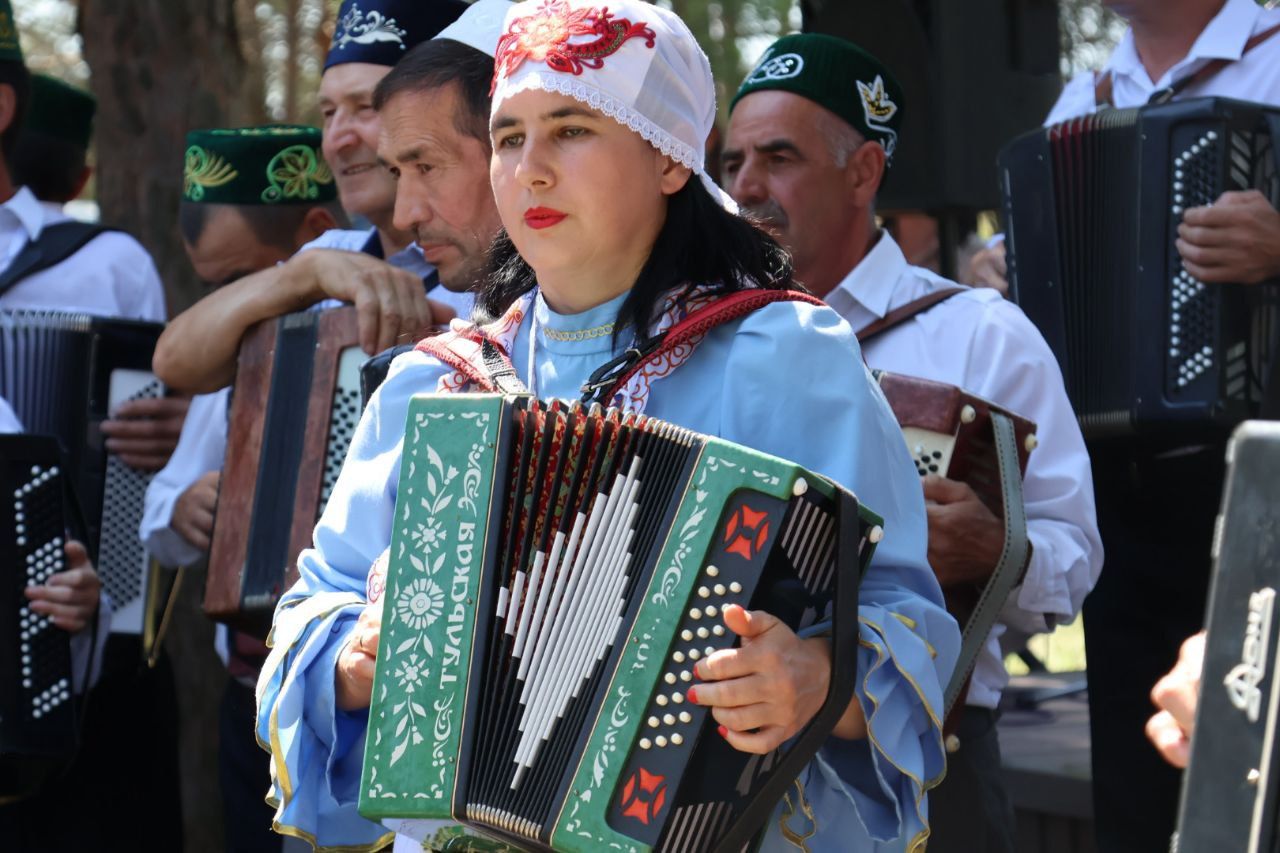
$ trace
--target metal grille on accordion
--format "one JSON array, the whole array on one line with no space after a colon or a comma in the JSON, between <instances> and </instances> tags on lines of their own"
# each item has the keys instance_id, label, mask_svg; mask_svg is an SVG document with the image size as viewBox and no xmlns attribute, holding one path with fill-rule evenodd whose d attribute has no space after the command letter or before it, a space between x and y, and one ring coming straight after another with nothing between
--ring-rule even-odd
<instances>
[{"instance_id":1,"label":"metal grille on accordion","mask_svg":"<svg viewBox=\"0 0 1280 853\"><path fill-rule=\"evenodd\" d=\"M90 542L98 560L98 569L113 606L112 632L138 635L143 630L151 564L138 537L145 493L152 476L128 466L106 450L98 425L126 401L164 396L164 388L150 371L152 353L162 328L160 324L39 311L0 312L0 395L10 402L28 432L57 436L67 455L67 465L88 524Z\"/></svg>"},{"instance_id":2,"label":"metal grille on accordion","mask_svg":"<svg viewBox=\"0 0 1280 853\"><path fill-rule=\"evenodd\" d=\"M1248 421L1237 428L1227 449L1228 471L1214 542L1214 570L1208 609L1206 649L1189 766L1184 776L1177 836L1172 849L1181 853L1275 853L1280 850L1280 685L1274 661L1280 642L1280 622L1275 611L1280 570L1280 423Z\"/></svg>"},{"instance_id":3,"label":"metal grille on accordion","mask_svg":"<svg viewBox=\"0 0 1280 853\"><path fill-rule=\"evenodd\" d=\"M73 682L69 634L55 627L49 618L33 612L23 592L27 586L42 584L64 567L63 475L56 441L49 436L0 435L0 495L4 495L4 511L0 513L0 613L0 697L0 796L11 796L31 789L43 773L43 768L68 754L74 748L77 724L72 699Z\"/></svg>"},{"instance_id":4,"label":"metal grille on accordion","mask_svg":"<svg viewBox=\"0 0 1280 853\"><path fill-rule=\"evenodd\" d=\"M406 432L360 801L365 816L458 819L526 847L587 851L600 849L694 851L743 849L848 706L855 682L857 584L880 534L879 520L842 489L790 463L666 424L611 410L490 395L431 395L412 400ZM685 701L696 661L736 642L720 621L720 609L732 603L769 611L800 631L831 618L835 661L827 704L789 748L764 757L738 753L717 735L707 709Z\"/></svg>"},{"instance_id":5,"label":"metal grille on accordion","mask_svg":"<svg viewBox=\"0 0 1280 853\"><path fill-rule=\"evenodd\" d=\"M1011 294L1044 335L1061 365L1072 402L1086 436L1230 425L1256 414L1280 330L1276 286L1205 285L1184 270L1174 241L1185 209L1214 202L1224 191L1258 189L1277 206L1280 200L1280 109L1225 99L1198 99L1136 109L1106 110L1026 134L1006 147L1000 158Z\"/></svg>"},{"instance_id":6,"label":"metal grille on accordion","mask_svg":"<svg viewBox=\"0 0 1280 853\"><path fill-rule=\"evenodd\" d=\"M204 608L211 617L265 637L278 596L296 579L296 558L307 545L339 474L362 410L360 369L366 358L359 346L355 308L345 307L330 310L301 312L261 323L247 334L240 351L229 416L225 462L215 516Z\"/></svg>"}]
</instances>

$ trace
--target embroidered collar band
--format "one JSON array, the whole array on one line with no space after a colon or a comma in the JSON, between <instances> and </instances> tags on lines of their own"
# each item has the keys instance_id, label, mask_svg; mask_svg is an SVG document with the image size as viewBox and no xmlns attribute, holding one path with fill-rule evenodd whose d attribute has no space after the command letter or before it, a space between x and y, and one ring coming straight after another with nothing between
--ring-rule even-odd
<instances>
[{"instance_id":1,"label":"embroidered collar band","mask_svg":"<svg viewBox=\"0 0 1280 853\"><path fill-rule=\"evenodd\" d=\"M509 9L496 53L492 105L495 114L504 100L522 91L535 89L567 95L608 116L639 134L661 152L692 170L723 207L737 213L737 207L705 171L705 143L715 118L715 90L709 62L683 20L668 10L637 0L530 0Z\"/></svg>"},{"instance_id":2,"label":"embroidered collar band","mask_svg":"<svg viewBox=\"0 0 1280 853\"><path fill-rule=\"evenodd\" d=\"M330 48L325 61L324 69L343 63L363 63L393 67L409 49L432 38L454 21L468 8L463 0L344 0L340 7Z\"/></svg>"},{"instance_id":3,"label":"embroidered collar band","mask_svg":"<svg viewBox=\"0 0 1280 853\"><path fill-rule=\"evenodd\" d=\"M194 130L188 133L184 162L183 201L192 203L247 205L322 204L334 201L337 196L332 174L321 153L321 133L314 127L287 125L268 125L248 128Z\"/></svg>"},{"instance_id":4,"label":"embroidered collar band","mask_svg":"<svg viewBox=\"0 0 1280 853\"><path fill-rule=\"evenodd\" d=\"M892 160L902 122L903 92L888 68L871 54L849 41L825 34L806 33L784 36L768 48L757 65L741 84L730 105L731 112L741 99L756 91L773 89L787 91L809 99L843 119L866 139L877 141L884 147L888 160Z\"/></svg>"}]
</instances>

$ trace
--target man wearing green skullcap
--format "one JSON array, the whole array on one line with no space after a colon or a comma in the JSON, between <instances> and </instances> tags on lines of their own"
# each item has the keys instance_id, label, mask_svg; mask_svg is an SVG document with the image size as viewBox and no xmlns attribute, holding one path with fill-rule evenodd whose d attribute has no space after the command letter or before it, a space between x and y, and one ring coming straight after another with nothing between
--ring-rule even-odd
<instances>
[{"instance_id":1,"label":"man wearing green skullcap","mask_svg":"<svg viewBox=\"0 0 1280 853\"><path fill-rule=\"evenodd\" d=\"M725 186L747 213L756 215L793 253L796 277L840 313L858 334L866 363L873 368L957 386L1037 422L1039 446L1027 463L1023 491L1031 553L1021 580L1001 612L1001 620L981 648L955 734L947 739L948 767L945 780L929 794L929 853L1012 853L1014 816L1002 784L995 711L1006 680L997 638L1010 626L1027 635L1073 619L1101 570L1102 551L1096 524L1089 460L1055 359L1042 337L1017 307L989 289L966 289L907 262L899 245L877 226L874 200L887 170L913 167L894 158L906 104L891 70L859 46L825 34L788 35L774 43L739 88L733 102L723 158ZM922 481L929 521L929 559L945 592L984 583L1000 561L1005 527L966 484L930 473Z\"/></svg>"},{"instance_id":2,"label":"man wearing green skullcap","mask_svg":"<svg viewBox=\"0 0 1280 853\"><path fill-rule=\"evenodd\" d=\"M213 287L285 261L303 245L346 223L331 171L320 150L320 131L311 127L274 125L262 127L196 130L188 134L182 160L184 190L178 219L186 251L199 277ZM229 389L194 397L175 454L147 488L140 534L149 553L165 567L198 564L208 552L226 443ZM217 645L230 673L219 708L218 759L226 849L250 853L280 853L283 839L271 830L272 811L262 799L269 782L268 763L248 723L253 713L252 683L266 650L258 639L218 626Z\"/></svg>"},{"instance_id":3,"label":"man wearing green skullcap","mask_svg":"<svg viewBox=\"0 0 1280 853\"><path fill-rule=\"evenodd\" d=\"M14 181L29 189L40 201L55 204L65 204L79 197L90 177L91 170L87 165L87 154L92 135L92 126L97 100L86 91L44 74L34 74L31 79L30 107L12 158Z\"/></svg>"},{"instance_id":4,"label":"man wearing green skullcap","mask_svg":"<svg viewBox=\"0 0 1280 853\"><path fill-rule=\"evenodd\" d=\"M334 177L320 150L320 130L311 127L274 125L248 128L196 130L188 134L184 158L184 183L178 221L187 253L199 277L209 286L220 286L288 259L298 249L346 220L338 201Z\"/></svg>"}]
</instances>

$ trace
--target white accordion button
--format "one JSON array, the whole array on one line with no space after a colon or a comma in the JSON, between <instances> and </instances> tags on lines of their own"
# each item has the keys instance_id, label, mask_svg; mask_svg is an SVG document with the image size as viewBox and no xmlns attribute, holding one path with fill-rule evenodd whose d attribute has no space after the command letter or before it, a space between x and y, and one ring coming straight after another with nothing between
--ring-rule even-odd
<instances>
[{"instance_id":1,"label":"white accordion button","mask_svg":"<svg viewBox=\"0 0 1280 853\"><path fill-rule=\"evenodd\" d=\"M669 672L664 675L664 681L669 685L675 684L676 680L676 677L673 673Z\"/></svg>"},{"instance_id":2,"label":"white accordion button","mask_svg":"<svg viewBox=\"0 0 1280 853\"><path fill-rule=\"evenodd\" d=\"M711 591L706 586L701 586L697 592L698 596L704 599L710 597Z\"/></svg>"},{"instance_id":3,"label":"white accordion button","mask_svg":"<svg viewBox=\"0 0 1280 853\"><path fill-rule=\"evenodd\" d=\"M723 625L716 624L712 630L715 636L724 636L725 632L725 629Z\"/></svg>"},{"instance_id":4,"label":"white accordion button","mask_svg":"<svg viewBox=\"0 0 1280 853\"><path fill-rule=\"evenodd\" d=\"M706 574L710 577L716 577L720 574L718 568L713 565L709 565L706 569Z\"/></svg>"},{"instance_id":5,"label":"white accordion button","mask_svg":"<svg viewBox=\"0 0 1280 853\"><path fill-rule=\"evenodd\" d=\"M701 653L696 649L691 649L688 655L689 659L696 661L701 657Z\"/></svg>"},{"instance_id":6,"label":"white accordion button","mask_svg":"<svg viewBox=\"0 0 1280 853\"><path fill-rule=\"evenodd\" d=\"M685 659L685 654L677 650L672 656L672 660L676 663L683 663Z\"/></svg>"},{"instance_id":7,"label":"white accordion button","mask_svg":"<svg viewBox=\"0 0 1280 853\"><path fill-rule=\"evenodd\" d=\"M669 713L664 715L663 720L662 720L664 724L669 726L674 725L676 718L671 714Z\"/></svg>"},{"instance_id":8,"label":"white accordion button","mask_svg":"<svg viewBox=\"0 0 1280 853\"><path fill-rule=\"evenodd\" d=\"M678 692L671 695L671 700L676 704L682 704L684 701L684 697L683 693Z\"/></svg>"},{"instance_id":9,"label":"white accordion button","mask_svg":"<svg viewBox=\"0 0 1280 853\"><path fill-rule=\"evenodd\" d=\"M972 405L965 405L962 409L960 415L961 422L966 424L971 423L976 419L976 411Z\"/></svg>"},{"instance_id":10,"label":"white accordion button","mask_svg":"<svg viewBox=\"0 0 1280 853\"><path fill-rule=\"evenodd\" d=\"M697 636L701 639L706 639L710 635L711 631L704 627L699 627L697 631ZM719 628L718 624L715 628ZM712 630L715 631L714 627Z\"/></svg>"},{"instance_id":11,"label":"white accordion button","mask_svg":"<svg viewBox=\"0 0 1280 853\"><path fill-rule=\"evenodd\" d=\"M715 617L718 613L718 608L713 605L708 605L704 610L705 615L709 617Z\"/></svg>"},{"instance_id":12,"label":"white accordion button","mask_svg":"<svg viewBox=\"0 0 1280 853\"><path fill-rule=\"evenodd\" d=\"M882 528L880 526L876 525L869 531L868 536L869 541L874 544L878 544L883 538L884 533Z\"/></svg>"},{"instance_id":13,"label":"white accordion button","mask_svg":"<svg viewBox=\"0 0 1280 853\"><path fill-rule=\"evenodd\" d=\"M802 477L797 479L792 488L793 495L798 497L804 495L808 489L808 482Z\"/></svg>"},{"instance_id":14,"label":"white accordion button","mask_svg":"<svg viewBox=\"0 0 1280 853\"><path fill-rule=\"evenodd\" d=\"M650 749L653 743L647 738L643 738L639 740L639 745L641 749L646 750Z\"/></svg>"},{"instance_id":15,"label":"white accordion button","mask_svg":"<svg viewBox=\"0 0 1280 853\"><path fill-rule=\"evenodd\" d=\"M730 583L729 589L731 593L738 594L742 592L742 585L738 582L735 581Z\"/></svg>"},{"instance_id":16,"label":"white accordion button","mask_svg":"<svg viewBox=\"0 0 1280 853\"><path fill-rule=\"evenodd\" d=\"M714 591L717 596L724 596L726 593L726 587L722 584L715 584Z\"/></svg>"},{"instance_id":17,"label":"white accordion button","mask_svg":"<svg viewBox=\"0 0 1280 853\"><path fill-rule=\"evenodd\" d=\"M692 715L686 711L681 711L678 718L681 723L690 723L692 719Z\"/></svg>"},{"instance_id":18,"label":"white accordion button","mask_svg":"<svg viewBox=\"0 0 1280 853\"><path fill-rule=\"evenodd\" d=\"M683 744L683 736L678 733L676 733L671 736L671 743L676 746L679 746Z\"/></svg>"},{"instance_id":19,"label":"white accordion button","mask_svg":"<svg viewBox=\"0 0 1280 853\"><path fill-rule=\"evenodd\" d=\"M693 632L688 629L684 629L681 633L681 639L687 642L691 641L693 638Z\"/></svg>"},{"instance_id":20,"label":"white accordion button","mask_svg":"<svg viewBox=\"0 0 1280 853\"><path fill-rule=\"evenodd\" d=\"M655 716L648 717L647 723L651 728L655 728L659 727L660 723L659 719Z\"/></svg>"},{"instance_id":21,"label":"white accordion button","mask_svg":"<svg viewBox=\"0 0 1280 853\"><path fill-rule=\"evenodd\" d=\"M662 748L667 747L667 737L660 735L655 738L655 743L657 747Z\"/></svg>"},{"instance_id":22,"label":"white accordion button","mask_svg":"<svg viewBox=\"0 0 1280 853\"><path fill-rule=\"evenodd\" d=\"M681 672L679 677L681 681L686 682L690 682L692 677L690 672L687 669Z\"/></svg>"},{"instance_id":23,"label":"white accordion button","mask_svg":"<svg viewBox=\"0 0 1280 853\"><path fill-rule=\"evenodd\" d=\"M669 699L663 694L658 694L655 700L656 704L660 706L667 706Z\"/></svg>"},{"instance_id":24,"label":"white accordion button","mask_svg":"<svg viewBox=\"0 0 1280 853\"><path fill-rule=\"evenodd\" d=\"M702 614L700 610L696 608L689 610L689 617L694 620L700 619Z\"/></svg>"}]
</instances>

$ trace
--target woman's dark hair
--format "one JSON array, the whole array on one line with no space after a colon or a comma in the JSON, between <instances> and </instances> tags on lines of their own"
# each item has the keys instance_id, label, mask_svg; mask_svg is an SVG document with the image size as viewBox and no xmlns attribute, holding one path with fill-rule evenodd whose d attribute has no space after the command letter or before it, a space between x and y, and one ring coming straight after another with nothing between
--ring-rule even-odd
<instances>
[{"instance_id":1,"label":"woman's dark hair","mask_svg":"<svg viewBox=\"0 0 1280 853\"><path fill-rule=\"evenodd\" d=\"M802 289L793 281L790 255L773 238L744 218L727 211L712 197L695 173L683 187L669 198L667 216L648 258L620 311L615 326L615 339L628 325L647 331L661 295L675 288L706 284L714 286L718 292L729 293L755 285L767 289ZM476 318L483 323L500 317L515 300L535 286L536 276L503 229L489 250L487 275L477 297Z\"/></svg>"}]
</instances>

